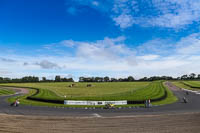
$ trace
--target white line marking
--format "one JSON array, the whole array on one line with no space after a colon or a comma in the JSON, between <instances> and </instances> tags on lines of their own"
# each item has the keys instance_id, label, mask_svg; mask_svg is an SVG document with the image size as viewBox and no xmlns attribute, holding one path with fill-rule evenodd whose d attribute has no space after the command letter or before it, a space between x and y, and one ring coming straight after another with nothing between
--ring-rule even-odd
<instances>
[{"instance_id":1,"label":"white line marking","mask_svg":"<svg viewBox=\"0 0 200 133\"><path fill-rule=\"evenodd\" d=\"M93 114L94 117L98 117L98 118L102 117L102 116L96 113Z\"/></svg>"},{"instance_id":2,"label":"white line marking","mask_svg":"<svg viewBox=\"0 0 200 133\"><path fill-rule=\"evenodd\" d=\"M200 92L198 91L189 90L184 88L181 88L185 91L191 92L196 94L200 94Z\"/></svg>"}]
</instances>

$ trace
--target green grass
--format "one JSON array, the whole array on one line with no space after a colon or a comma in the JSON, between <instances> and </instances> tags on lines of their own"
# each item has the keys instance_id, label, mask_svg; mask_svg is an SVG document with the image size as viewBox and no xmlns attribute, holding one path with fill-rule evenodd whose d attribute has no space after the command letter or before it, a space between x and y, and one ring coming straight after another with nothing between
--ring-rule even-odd
<instances>
[{"instance_id":1,"label":"green grass","mask_svg":"<svg viewBox=\"0 0 200 133\"><path fill-rule=\"evenodd\" d=\"M93 87L86 87L86 86L88 83L76 83L76 86L71 88L69 87L68 86L72 83L30 83L20 84L22 83L14 84L2 84L0 85L9 86L22 87L31 88L35 88L39 89L39 93L37 95L33 96L34 98L53 99L58 99L63 100L65 95L67 99L71 99L75 100L79 99L80 100L93 100L94 98L101 99L106 99L110 97L111 97L111 99L115 98L120 98L119 95L124 95L128 94L128 93L145 87L151 83L149 82L124 82L122 83L118 82L116 83L89 83L93 85L91 86Z\"/></svg>"},{"instance_id":2,"label":"green grass","mask_svg":"<svg viewBox=\"0 0 200 133\"><path fill-rule=\"evenodd\" d=\"M61 96L72 97L85 97L85 96L89 97L93 97L107 95L112 95L112 94L128 92L133 90L142 88L148 85L149 85L150 82L125 82L107 83L76 83L75 82L76 86L71 88L69 87L67 87L73 83L64 82L66 83L22 83L4 84L0 84L1 85L9 86L24 87L35 88L40 89L49 90L53 92L57 95L63 97ZM92 87L86 87L87 84L92 84Z\"/></svg>"},{"instance_id":3,"label":"green grass","mask_svg":"<svg viewBox=\"0 0 200 133\"><path fill-rule=\"evenodd\" d=\"M175 81L171 83L173 83L173 84L180 88L182 88L190 90L198 90L198 88L191 87L188 83L190 83L190 84L194 82L200 82L198 81ZM199 88L200 90L200 87Z\"/></svg>"},{"instance_id":4,"label":"green grass","mask_svg":"<svg viewBox=\"0 0 200 133\"><path fill-rule=\"evenodd\" d=\"M183 83L188 86L192 88L195 88L200 89L200 81L184 81Z\"/></svg>"},{"instance_id":5,"label":"green grass","mask_svg":"<svg viewBox=\"0 0 200 133\"><path fill-rule=\"evenodd\" d=\"M77 86L73 88L68 87L69 83L38 83L18 84L9 84L11 87L11 85L21 87L39 88L39 93L31 97L34 98L38 99L57 100L63 100L65 99L62 95L66 95L66 99L73 100L100 100L98 101L105 100L123 100L138 101L142 101L148 99L155 99L159 98L163 96L165 92L165 89L161 82L151 82L153 83L147 82L130 82L132 83L126 82L121 83L117 82L119 83L92 83L93 87L86 87L86 83L77 83ZM59 92L61 91L62 93Z\"/></svg>"},{"instance_id":6,"label":"green grass","mask_svg":"<svg viewBox=\"0 0 200 133\"><path fill-rule=\"evenodd\" d=\"M179 99L175 96L174 96L173 92L169 90L170 89L166 87L167 94L167 98L163 100L151 103L154 105L160 105L171 104L177 101Z\"/></svg>"},{"instance_id":7,"label":"green grass","mask_svg":"<svg viewBox=\"0 0 200 133\"><path fill-rule=\"evenodd\" d=\"M13 97L9 99L10 102L14 101L17 98L19 98L21 103L24 104L34 105L41 106L70 106L66 105L50 103L36 101L25 99L29 96L30 96L37 98L46 99L62 100L64 99L63 95L66 95L66 92L68 92L67 98L73 100L132 100L137 101L149 99L156 99L162 97L165 93L165 88L162 83L162 82L125 82L121 83L117 82L118 83L90 83L94 86L90 87L86 87L86 83L76 83L77 87L71 88L67 87L72 83L35 83L19 84L21 83L15 84L2 84L0 85L9 86L13 86L24 87L29 88L29 92L27 95L18 97ZM155 105L167 104L172 103L176 101L176 98L171 91L169 91L166 87L167 93L167 98L163 100L156 102L152 103ZM31 88L38 88L40 92L36 95L32 96L32 95L36 93L36 89L30 89ZM143 104L138 104L136 105L123 105L126 106L143 106ZM72 107L84 107L86 106L76 106L70 105L71 108ZM59 88L65 94L63 94L59 92L58 94ZM93 93L90 92L88 97L87 94L90 89ZM101 87L103 92L100 92ZM100 93L95 93L95 90ZM74 91L79 91L77 92L72 92ZM88 106L86 107L91 107L92 106ZM102 107L100 106L95 106L98 107Z\"/></svg>"},{"instance_id":8,"label":"green grass","mask_svg":"<svg viewBox=\"0 0 200 133\"><path fill-rule=\"evenodd\" d=\"M27 96L31 96L32 95L37 91L33 89L29 89L29 94L28 94L24 96L13 97L8 99L10 103L11 102L12 102L16 100L16 99L20 99L20 103L23 104L27 105L40 106L58 107L95 107L93 106L89 106L73 105L68 105L58 104L43 102L35 101L26 99ZM173 103L177 101L177 99L173 94L168 88L166 88L167 94L167 98L163 100L156 102L152 102L153 105L160 105L169 104ZM121 105L116 107L128 107L133 106L131 107L138 106L144 106L144 104L131 104L133 105L129 104L131 105ZM102 106L94 106L97 107L104 107Z\"/></svg>"},{"instance_id":9,"label":"green grass","mask_svg":"<svg viewBox=\"0 0 200 133\"><path fill-rule=\"evenodd\" d=\"M14 91L7 88L1 87L0 88L0 95L10 95L16 93Z\"/></svg>"}]
</instances>

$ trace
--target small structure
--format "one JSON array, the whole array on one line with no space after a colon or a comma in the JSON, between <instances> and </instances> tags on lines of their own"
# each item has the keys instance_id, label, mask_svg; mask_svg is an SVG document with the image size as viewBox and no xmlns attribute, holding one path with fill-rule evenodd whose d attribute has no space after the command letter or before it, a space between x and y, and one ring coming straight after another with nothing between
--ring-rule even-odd
<instances>
[{"instance_id":1,"label":"small structure","mask_svg":"<svg viewBox=\"0 0 200 133\"><path fill-rule=\"evenodd\" d=\"M87 87L92 87L92 84L87 84Z\"/></svg>"},{"instance_id":2,"label":"small structure","mask_svg":"<svg viewBox=\"0 0 200 133\"><path fill-rule=\"evenodd\" d=\"M73 84L69 85L69 87L74 87L75 85L76 84Z\"/></svg>"}]
</instances>

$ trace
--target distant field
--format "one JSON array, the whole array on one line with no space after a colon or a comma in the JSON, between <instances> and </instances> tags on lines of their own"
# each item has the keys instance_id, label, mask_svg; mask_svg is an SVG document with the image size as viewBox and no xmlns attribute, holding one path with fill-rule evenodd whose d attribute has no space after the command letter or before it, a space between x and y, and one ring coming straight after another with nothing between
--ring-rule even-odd
<instances>
[{"instance_id":1,"label":"distant field","mask_svg":"<svg viewBox=\"0 0 200 133\"><path fill-rule=\"evenodd\" d=\"M156 105L164 104L168 104L176 101L176 97L171 93L171 91L164 87L162 82L160 81L156 81L158 82L120 82L98 83L75 83L75 87L68 87L73 83L20 83L4 84L0 84L2 86L12 86L19 87L30 88L29 92L30 93L20 98L21 103L27 104L40 105L53 105L51 106L57 105L52 103L47 104L43 102L34 101L27 99L26 98L26 97L30 97L37 100L56 100L63 101L64 99L73 100L120 100L139 101L143 101L147 99L158 99L164 96L165 94L165 90L167 90L167 99L156 102L155 101ZM92 84L92 87L87 87L87 84ZM38 92L34 89L39 89L39 93L35 93ZM12 101L16 98L11 98L10 101Z\"/></svg>"},{"instance_id":2,"label":"distant field","mask_svg":"<svg viewBox=\"0 0 200 133\"><path fill-rule=\"evenodd\" d=\"M0 85L11 86L22 87L35 88L39 89L39 93L36 95L34 97L46 99L64 99L64 97L65 95L67 99L85 99L89 100L100 99L104 100L108 98L114 99L112 98L118 98L118 100L120 96L126 95L136 90L144 88L150 84L150 82L118 82L116 83L75 83L75 86L73 87L68 87L73 83L22 83L6 84L2 84ZM87 84L92 84L92 87L87 87Z\"/></svg>"},{"instance_id":3,"label":"distant field","mask_svg":"<svg viewBox=\"0 0 200 133\"><path fill-rule=\"evenodd\" d=\"M200 90L200 81L184 81L183 83L188 86L194 88L199 88Z\"/></svg>"},{"instance_id":4,"label":"distant field","mask_svg":"<svg viewBox=\"0 0 200 133\"><path fill-rule=\"evenodd\" d=\"M132 100L136 101L150 99L155 99L160 97L164 95L164 87L161 82L117 82L113 83L76 83L74 87L68 87L73 83L26 83L20 84L22 83L14 84L2 84L5 85L22 87L26 87L35 88L39 89L39 93L33 96L32 97L40 99L59 100L69 99L72 100ZM87 87L87 84L91 84L93 86L91 87Z\"/></svg>"},{"instance_id":5,"label":"distant field","mask_svg":"<svg viewBox=\"0 0 200 133\"><path fill-rule=\"evenodd\" d=\"M8 95L16 93L15 92L6 88L0 87L0 95Z\"/></svg>"},{"instance_id":6,"label":"distant field","mask_svg":"<svg viewBox=\"0 0 200 133\"><path fill-rule=\"evenodd\" d=\"M173 84L180 88L183 88L191 90L196 90L200 89L200 81L176 81L171 83L173 83Z\"/></svg>"}]
</instances>

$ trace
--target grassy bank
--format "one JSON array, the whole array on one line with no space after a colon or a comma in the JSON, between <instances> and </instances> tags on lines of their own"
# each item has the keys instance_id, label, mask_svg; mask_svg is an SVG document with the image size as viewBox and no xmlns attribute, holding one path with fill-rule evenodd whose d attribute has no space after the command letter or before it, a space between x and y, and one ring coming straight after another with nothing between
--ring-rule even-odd
<instances>
[{"instance_id":1,"label":"grassy bank","mask_svg":"<svg viewBox=\"0 0 200 133\"><path fill-rule=\"evenodd\" d=\"M37 90L29 88L29 94L22 96L11 98L8 100L11 102L15 100L17 98L19 98L22 104L25 104L41 106L64 106L66 107L67 105L58 104L50 103L35 101L27 99L27 97L35 97L40 98L55 99L64 100L65 98L60 95L62 93L57 93L58 90L59 92L59 87L61 87L62 92L65 87L65 91L70 92L70 97L67 98L70 100L138 100L155 99L163 96L166 88L167 96L164 100L153 102L153 105L157 105L166 104L172 103L176 101L176 98L171 91L163 86L162 82L134 82L130 83L94 83L96 84L91 83L93 87L87 87L85 86L89 83L79 83L73 88L69 88L70 83L39 83L17 84L2 84L0 85L8 86L29 87L36 87L36 86L40 87L39 89L39 93L35 95L36 91ZM86 95L88 90L94 89L93 92L98 91L102 84L103 88L108 88L102 90L103 92L95 94L97 96L91 96L91 92L89 96ZM143 106L143 104L135 104L133 105L124 105L127 106ZM72 91L79 91L78 93L83 95L76 96L77 92ZM86 107L84 106L69 106L72 107ZM81 86L84 86L83 90L81 90ZM55 89L56 87L56 91L52 91L54 87ZM51 86L50 88L47 86ZM80 88L77 87L79 86ZM124 88L126 89L121 89ZM74 94L76 95L71 95Z\"/></svg>"},{"instance_id":2,"label":"grassy bank","mask_svg":"<svg viewBox=\"0 0 200 133\"><path fill-rule=\"evenodd\" d=\"M10 95L16 93L14 91L7 88L1 87L0 88L0 95Z\"/></svg>"}]
</instances>

